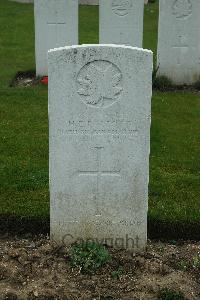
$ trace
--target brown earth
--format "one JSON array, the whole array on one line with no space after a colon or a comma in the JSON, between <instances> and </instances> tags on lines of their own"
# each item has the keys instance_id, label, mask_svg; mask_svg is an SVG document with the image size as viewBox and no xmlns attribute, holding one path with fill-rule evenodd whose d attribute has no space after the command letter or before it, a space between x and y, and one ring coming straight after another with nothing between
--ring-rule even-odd
<instances>
[{"instance_id":1,"label":"brown earth","mask_svg":"<svg viewBox=\"0 0 200 300\"><path fill-rule=\"evenodd\" d=\"M109 263L92 275L82 275L80 268L72 268L69 258L69 248L61 247L49 241L49 238L44 236L36 236L12 237L5 236L0 238L0 299L28 299L51 300L55 299L72 300L78 299L83 300L95 300L116 299L132 300L141 299L145 300L158 299L158 294L161 289L167 288L182 292L186 299L200 300L200 242L185 242L181 241L177 242L167 243L148 241L147 252L135 255L123 250L118 250L108 249L113 259ZM112 276L112 272L118 270L120 265L122 271L117 278Z\"/></svg>"}]
</instances>

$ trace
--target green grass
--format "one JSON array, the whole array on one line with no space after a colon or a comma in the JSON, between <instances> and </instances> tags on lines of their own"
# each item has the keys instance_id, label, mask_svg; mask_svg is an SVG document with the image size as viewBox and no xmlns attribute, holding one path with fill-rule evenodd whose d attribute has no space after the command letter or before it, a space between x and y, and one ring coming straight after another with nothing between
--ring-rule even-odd
<instances>
[{"instance_id":1,"label":"green grass","mask_svg":"<svg viewBox=\"0 0 200 300\"><path fill-rule=\"evenodd\" d=\"M29 70L35 68L34 59L34 30L33 5L21 4L4 0L0 0L0 24L1 28L0 43L0 136L2 140L0 149L1 181L0 212L1 220L5 221L11 217L15 219L33 219L44 220L49 218L48 162L48 125L47 102L47 88L42 86L30 88L10 88L9 85L16 72ZM164 224L163 230L169 230L172 235L177 223L182 225L182 235L186 236L199 228L200 224L200 202L199 181L200 157L199 153L200 111L200 95L187 92L170 92L166 93L154 92L152 102L151 156L150 161L149 214L150 229L160 230L163 236L161 225ZM98 7L91 7L81 6L80 11L80 20L79 24L80 38L80 43L98 43ZM158 5L153 4L145 8L144 29L144 47L152 49L155 53L157 41L157 27ZM174 235L179 233L175 230Z\"/></svg>"},{"instance_id":2,"label":"green grass","mask_svg":"<svg viewBox=\"0 0 200 300\"><path fill-rule=\"evenodd\" d=\"M159 293L158 298L162 300L184 300L185 298L183 293L182 292L178 292L168 288L166 288L162 290Z\"/></svg>"}]
</instances>

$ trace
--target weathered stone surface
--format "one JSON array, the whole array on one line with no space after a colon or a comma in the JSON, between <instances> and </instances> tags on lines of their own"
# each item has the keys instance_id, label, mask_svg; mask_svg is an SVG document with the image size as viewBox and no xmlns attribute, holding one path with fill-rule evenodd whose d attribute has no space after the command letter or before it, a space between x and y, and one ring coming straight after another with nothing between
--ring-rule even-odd
<instances>
[{"instance_id":1,"label":"weathered stone surface","mask_svg":"<svg viewBox=\"0 0 200 300\"><path fill-rule=\"evenodd\" d=\"M158 43L158 59L157 61L159 68L158 74L166 76L172 80L176 84L191 84L198 80L200 75L200 19L199 15L200 9L200 0L160 0L159 32Z\"/></svg>"},{"instance_id":2,"label":"weathered stone surface","mask_svg":"<svg viewBox=\"0 0 200 300\"><path fill-rule=\"evenodd\" d=\"M47 67L47 51L54 48L64 46L69 46L74 44L78 44L78 0L35 0L34 4L35 10L35 42L36 64L36 72L38 76L47 75L48 72Z\"/></svg>"},{"instance_id":3,"label":"weathered stone surface","mask_svg":"<svg viewBox=\"0 0 200 300\"><path fill-rule=\"evenodd\" d=\"M152 59L151 51L126 46L106 45L82 45L51 50L48 55L49 59L49 115L50 137L50 184L51 206L51 237L57 241L69 244L78 239L103 241L115 247L124 247L136 250L144 249L147 237L147 210L149 167L150 131Z\"/></svg>"},{"instance_id":4,"label":"weathered stone surface","mask_svg":"<svg viewBox=\"0 0 200 300\"><path fill-rule=\"evenodd\" d=\"M99 39L101 44L109 43L130 45L136 47L142 47L143 37L143 19L144 1L138 0L130 0L126 1L122 0L100 0L100 25L99 29L100 35Z\"/></svg>"}]
</instances>

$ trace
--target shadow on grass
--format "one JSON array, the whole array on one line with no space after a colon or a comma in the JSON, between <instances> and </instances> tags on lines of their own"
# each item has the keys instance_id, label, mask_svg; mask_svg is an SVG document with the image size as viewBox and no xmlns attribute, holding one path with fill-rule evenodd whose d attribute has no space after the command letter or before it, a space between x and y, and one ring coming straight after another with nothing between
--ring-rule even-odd
<instances>
[{"instance_id":1,"label":"shadow on grass","mask_svg":"<svg viewBox=\"0 0 200 300\"><path fill-rule=\"evenodd\" d=\"M159 239L163 241L183 239L184 240L200 240L200 223L183 222L177 221L169 222L152 219L148 218L148 239ZM50 234L50 220L48 217L42 218L44 219L34 217L30 218L24 217L19 217L7 215L0 216L0 235L4 235L6 234L11 236L14 235L20 236L26 234Z\"/></svg>"}]
</instances>

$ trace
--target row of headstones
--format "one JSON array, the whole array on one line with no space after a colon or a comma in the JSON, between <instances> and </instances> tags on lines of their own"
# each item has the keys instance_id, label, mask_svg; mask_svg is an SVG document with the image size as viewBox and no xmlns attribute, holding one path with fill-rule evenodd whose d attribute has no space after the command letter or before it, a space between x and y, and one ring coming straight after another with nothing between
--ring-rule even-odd
<instances>
[{"instance_id":1,"label":"row of headstones","mask_svg":"<svg viewBox=\"0 0 200 300\"><path fill-rule=\"evenodd\" d=\"M199 79L200 71L200 20L199 16L200 8L200 0L160 0L159 31L158 37L157 64L159 66L158 75L164 75L171 79L175 84L191 84L195 82ZM47 75L47 63L46 54L48 50L57 47L68 45L78 45L78 0L35 0L35 22L36 44L36 71L37 75ZM100 7L99 44L121 44L130 45L136 47L142 47L143 37L143 16L144 2L140 0L130 0L126 1L120 0L100 0Z\"/></svg>"},{"instance_id":2,"label":"row of headstones","mask_svg":"<svg viewBox=\"0 0 200 300\"><path fill-rule=\"evenodd\" d=\"M36 71L37 75L47 75L47 63L46 54L49 49L67 45L78 45L78 0L35 0L35 26L36 42ZM134 1L134 6L132 1L123 1L101 0L100 3L100 37L99 44L109 43L118 44L124 44L133 45L137 47L142 47L143 17L143 2L139 0Z\"/></svg>"}]
</instances>

